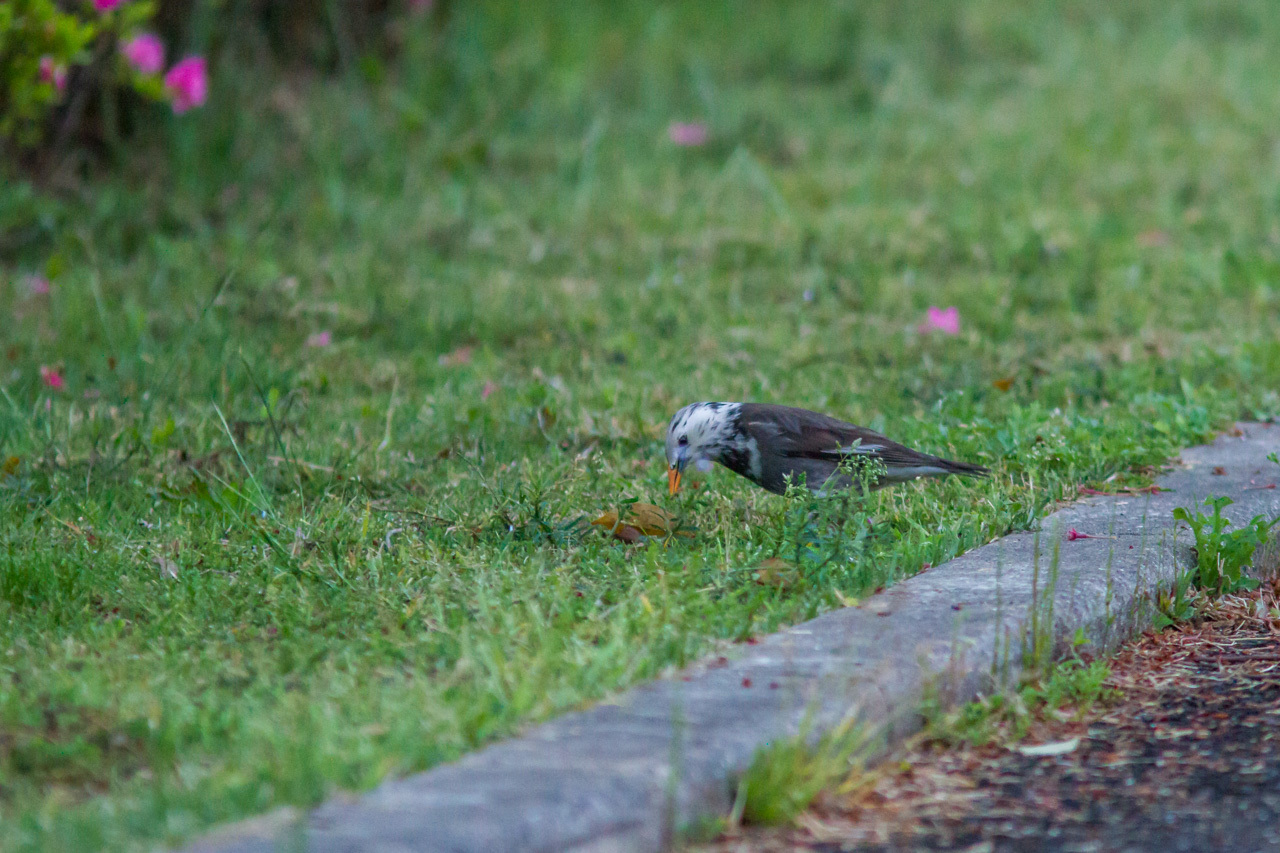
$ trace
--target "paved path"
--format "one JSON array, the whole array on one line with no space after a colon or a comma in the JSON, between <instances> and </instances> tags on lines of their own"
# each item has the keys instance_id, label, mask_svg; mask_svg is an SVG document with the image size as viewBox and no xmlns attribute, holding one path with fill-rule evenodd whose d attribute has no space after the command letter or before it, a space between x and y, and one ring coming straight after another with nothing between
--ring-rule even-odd
<instances>
[{"instance_id":1,"label":"paved path","mask_svg":"<svg viewBox=\"0 0 1280 853\"><path fill-rule=\"evenodd\" d=\"M667 847L675 830L696 818L729 810L735 779L761 745L795 733L809 714L820 731L854 714L888 746L919 728L919 706L926 689L950 701L966 701L995 680L1016 677L1033 611L1050 628L1040 639L1062 643L1082 629L1094 647L1110 649L1150 622L1150 594L1190 560L1186 532L1176 532L1170 511L1213 494L1229 494L1238 501L1228 512L1238 522L1261 512L1280 513L1280 490L1257 488L1261 478L1275 479L1279 470L1265 456L1280 449L1280 428L1254 424L1182 455L1184 466L1158 481L1167 490L1154 495L1092 497L1046 517L1040 533L1015 533L901 583L857 607L841 609L741 648L728 665L694 667L682 677L647 684L584 712L573 713L429 772L386 783L366 795L327 802L300 821L262 819L231 827L194 845L194 850L224 853L294 849L317 851L651 851ZM1066 540L1068 529L1111 538ZM1055 565L1057 584L1046 584Z\"/></svg>"}]
</instances>

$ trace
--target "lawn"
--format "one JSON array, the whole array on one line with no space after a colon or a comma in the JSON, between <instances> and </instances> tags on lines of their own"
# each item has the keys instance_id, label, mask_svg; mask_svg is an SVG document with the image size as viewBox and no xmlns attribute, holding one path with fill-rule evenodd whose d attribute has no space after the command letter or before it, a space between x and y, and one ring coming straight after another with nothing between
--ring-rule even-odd
<instances>
[{"instance_id":1,"label":"lawn","mask_svg":"<svg viewBox=\"0 0 1280 853\"><path fill-rule=\"evenodd\" d=\"M410 33L400 57L325 77L222 60L207 108L142 124L118 161L39 188L8 174L0 191L0 302L9 315L0 355L0 849L140 848L180 841L212 824L422 769L729 644L817 614L1036 520L1079 488L1140 484L1175 452L1236 418L1280 415L1280 11L1271 2L1043 2L502 4L459 2L443 36ZM834 529L805 527L806 501L771 496L721 468L669 499L661 448L664 423L680 405L699 399L776 401L828 411L934 453L992 466L991 479L917 482L855 501ZM695 535L626 545L589 521L636 498L675 512ZM920 329L928 307L958 307L959 335ZM671 122L706 122L708 142L687 148L668 139ZM792 571L757 574L761 562L817 545ZM49 270L52 291L31 294L26 275Z\"/></svg>"}]
</instances>

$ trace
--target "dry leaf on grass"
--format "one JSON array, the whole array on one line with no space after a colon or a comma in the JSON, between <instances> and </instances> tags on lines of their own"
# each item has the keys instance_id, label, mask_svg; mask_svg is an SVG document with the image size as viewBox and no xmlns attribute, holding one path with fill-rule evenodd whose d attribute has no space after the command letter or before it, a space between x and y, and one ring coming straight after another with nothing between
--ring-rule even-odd
<instances>
[{"instance_id":1,"label":"dry leaf on grass","mask_svg":"<svg viewBox=\"0 0 1280 853\"><path fill-rule=\"evenodd\" d=\"M626 507L620 520L618 512L607 511L590 523L608 529L617 538L630 544L641 541L646 537L657 537L666 538L674 535L692 537L693 533L688 529L681 529L678 518L660 507L650 504L637 502Z\"/></svg>"},{"instance_id":2,"label":"dry leaf on grass","mask_svg":"<svg viewBox=\"0 0 1280 853\"><path fill-rule=\"evenodd\" d=\"M780 558L770 558L761 562L755 573L756 582L762 585L784 588L794 585L799 580L799 573L796 566L790 562Z\"/></svg>"},{"instance_id":3,"label":"dry leaf on grass","mask_svg":"<svg viewBox=\"0 0 1280 853\"><path fill-rule=\"evenodd\" d=\"M593 525L600 526L608 530L618 539L628 544L633 544L643 540L646 536L638 529L630 525L619 523L617 513L610 511L603 514L591 522Z\"/></svg>"},{"instance_id":4,"label":"dry leaf on grass","mask_svg":"<svg viewBox=\"0 0 1280 853\"><path fill-rule=\"evenodd\" d=\"M161 577L171 579L177 579L179 576L179 567L177 563L170 559L162 556L157 556L152 559L160 573Z\"/></svg>"}]
</instances>

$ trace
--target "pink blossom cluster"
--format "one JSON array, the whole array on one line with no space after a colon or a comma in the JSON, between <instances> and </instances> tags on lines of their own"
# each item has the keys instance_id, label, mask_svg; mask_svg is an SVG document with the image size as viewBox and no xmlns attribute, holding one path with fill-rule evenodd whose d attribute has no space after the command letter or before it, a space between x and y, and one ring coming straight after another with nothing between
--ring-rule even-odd
<instances>
[{"instance_id":1,"label":"pink blossom cluster","mask_svg":"<svg viewBox=\"0 0 1280 853\"><path fill-rule=\"evenodd\" d=\"M56 62L51 56L45 55L40 58L39 65L39 82L53 84L59 95L65 91L67 80L67 69L65 65Z\"/></svg>"},{"instance_id":2,"label":"pink blossom cluster","mask_svg":"<svg viewBox=\"0 0 1280 853\"><path fill-rule=\"evenodd\" d=\"M946 335L958 335L960 330L958 307L950 306L944 309L936 306L931 306L927 308L925 321L918 326L918 331L923 334L937 331Z\"/></svg>"},{"instance_id":3,"label":"pink blossom cluster","mask_svg":"<svg viewBox=\"0 0 1280 853\"><path fill-rule=\"evenodd\" d=\"M163 42L155 34L143 32L136 35L124 44L121 51L126 60L136 69L143 74L155 74L160 72L164 65L164 49Z\"/></svg>"},{"instance_id":4,"label":"pink blossom cluster","mask_svg":"<svg viewBox=\"0 0 1280 853\"><path fill-rule=\"evenodd\" d=\"M183 58L172 66L163 77L164 88L176 115L204 105L207 99L209 86L207 64L203 57L197 55ZM140 32L124 41L119 51L127 63L142 75L156 75L163 71L165 63L165 48L160 38L151 32ZM67 87L68 67L48 54L39 60L39 80L54 86L60 95ZM94 9L101 14L110 13L121 5L124 0L93 0Z\"/></svg>"},{"instance_id":5,"label":"pink blossom cluster","mask_svg":"<svg viewBox=\"0 0 1280 853\"><path fill-rule=\"evenodd\" d=\"M42 382L51 389L56 391L63 390L65 386L65 379L61 368L55 366L41 365L39 368L39 374Z\"/></svg>"},{"instance_id":6,"label":"pink blossom cluster","mask_svg":"<svg viewBox=\"0 0 1280 853\"><path fill-rule=\"evenodd\" d=\"M668 138L674 144L681 147L698 147L706 144L709 138L709 130L705 124L698 122L671 122L668 128Z\"/></svg>"},{"instance_id":7,"label":"pink blossom cluster","mask_svg":"<svg viewBox=\"0 0 1280 853\"><path fill-rule=\"evenodd\" d=\"M205 62L204 56L188 56L174 64L164 76L164 86L173 105L173 112L181 115L187 111L204 105L209 96L209 66ZM155 33L141 32L126 42L120 51L132 66L144 74L159 74L164 67L164 43Z\"/></svg>"},{"instance_id":8,"label":"pink blossom cluster","mask_svg":"<svg viewBox=\"0 0 1280 853\"><path fill-rule=\"evenodd\" d=\"M206 103L208 94L208 77L206 60L200 56L188 56L173 65L164 76L164 88L169 95L174 113L181 114ZM129 39L122 47L122 55L141 74L158 74L164 67L164 46L159 37L151 33L142 32Z\"/></svg>"},{"instance_id":9,"label":"pink blossom cluster","mask_svg":"<svg viewBox=\"0 0 1280 853\"><path fill-rule=\"evenodd\" d=\"M181 114L195 107L201 106L206 102L208 91L208 81L205 58L198 56L191 56L183 59L174 65L165 76L165 87L171 96L174 113Z\"/></svg>"}]
</instances>

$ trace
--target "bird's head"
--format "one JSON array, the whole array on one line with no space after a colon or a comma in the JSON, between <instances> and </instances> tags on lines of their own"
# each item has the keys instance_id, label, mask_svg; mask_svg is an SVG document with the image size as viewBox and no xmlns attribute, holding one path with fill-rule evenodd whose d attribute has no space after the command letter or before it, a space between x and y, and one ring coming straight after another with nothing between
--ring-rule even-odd
<instances>
[{"instance_id":1,"label":"bird's head","mask_svg":"<svg viewBox=\"0 0 1280 853\"><path fill-rule=\"evenodd\" d=\"M685 468L691 463L700 471L707 471L728 446L736 426L739 403L700 402L691 404L679 410L670 421L666 434L665 451L669 469L669 494L676 494Z\"/></svg>"}]
</instances>

